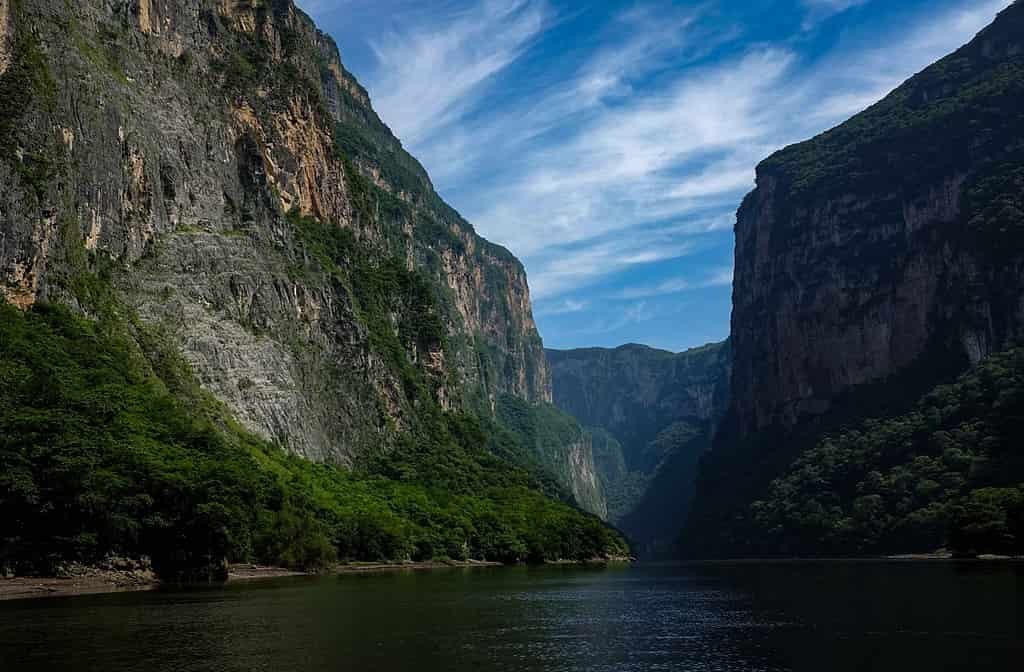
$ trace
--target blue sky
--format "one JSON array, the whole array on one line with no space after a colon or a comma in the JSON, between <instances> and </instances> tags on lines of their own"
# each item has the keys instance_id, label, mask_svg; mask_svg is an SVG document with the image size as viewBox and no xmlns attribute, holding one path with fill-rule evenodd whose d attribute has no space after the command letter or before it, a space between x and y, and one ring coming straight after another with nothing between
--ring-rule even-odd
<instances>
[{"instance_id":1,"label":"blue sky","mask_svg":"<svg viewBox=\"0 0 1024 672\"><path fill-rule=\"evenodd\" d=\"M738 0L569 2L561 0L297 0L339 44L344 62L368 89L379 114L430 173L438 191L486 237L511 249L527 265L537 321L548 347L613 346L633 341L676 351L727 337L730 324L734 211L753 185L755 164L778 148L817 134L870 105L915 72L967 41L1012 0Z\"/></svg>"}]
</instances>

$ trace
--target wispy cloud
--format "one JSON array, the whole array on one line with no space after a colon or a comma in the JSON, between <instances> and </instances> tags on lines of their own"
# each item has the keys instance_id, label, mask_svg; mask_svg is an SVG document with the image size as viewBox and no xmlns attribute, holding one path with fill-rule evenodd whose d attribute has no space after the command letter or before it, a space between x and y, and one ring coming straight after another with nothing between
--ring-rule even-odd
<instances>
[{"instance_id":1,"label":"wispy cloud","mask_svg":"<svg viewBox=\"0 0 1024 672\"><path fill-rule=\"evenodd\" d=\"M640 301L615 311L606 316L594 321L589 325L583 328L582 332L589 335L596 335L612 333L620 330L627 326L649 321L655 317L656 311L644 301Z\"/></svg>"},{"instance_id":2,"label":"wispy cloud","mask_svg":"<svg viewBox=\"0 0 1024 672\"><path fill-rule=\"evenodd\" d=\"M653 231L639 234L634 240L624 244L620 241L610 240L575 247L571 245L555 245L534 255L535 269L528 275L532 297L542 300L559 297L566 293L588 286L611 274L624 272L631 268L681 258L693 252L694 244L688 241L669 241L659 245L655 240L665 238L659 231Z\"/></svg>"},{"instance_id":3,"label":"wispy cloud","mask_svg":"<svg viewBox=\"0 0 1024 672\"><path fill-rule=\"evenodd\" d=\"M387 121L399 130L403 141L413 145L424 142L469 111L475 102L475 98L497 74L518 58L551 18L551 11L541 0L487 0L479 6L447 18L444 24L431 29L394 30L370 43L379 64L380 77L372 82L377 106L387 114Z\"/></svg>"},{"instance_id":4,"label":"wispy cloud","mask_svg":"<svg viewBox=\"0 0 1024 672\"><path fill-rule=\"evenodd\" d=\"M615 293L612 298L628 300L670 295L698 289L731 285L733 281L733 270L730 266L714 270L702 279L694 281L681 277L672 277L652 285L628 287Z\"/></svg>"},{"instance_id":5,"label":"wispy cloud","mask_svg":"<svg viewBox=\"0 0 1024 672\"><path fill-rule=\"evenodd\" d=\"M535 313L539 316L563 315L581 312L587 309L589 302L567 298L556 302L543 303L535 304Z\"/></svg>"},{"instance_id":6,"label":"wispy cloud","mask_svg":"<svg viewBox=\"0 0 1024 672\"><path fill-rule=\"evenodd\" d=\"M803 29L809 30L822 21L836 15L856 7L867 4L871 0L802 0L802 4L808 11L803 23Z\"/></svg>"},{"instance_id":7,"label":"wispy cloud","mask_svg":"<svg viewBox=\"0 0 1024 672\"><path fill-rule=\"evenodd\" d=\"M563 19L543 0L486 1L415 26L398 28L374 40L378 76L370 78L370 88L381 115L427 166L438 185L487 237L507 246L526 261L533 295L545 306L573 307L565 297L632 269L688 256L707 239L727 240L740 199L753 186L755 164L774 150L814 134L867 107L923 66L968 40L1011 0L965 0L921 12L916 24L895 25L867 42L841 38L829 53L809 58L789 41L770 44L746 42L735 27L705 20L707 8L677 9L669 3L642 3L613 20L584 54L561 53L559 73L528 67L531 47ZM864 3L857 0L801 0L806 19L819 21ZM516 67L527 73L515 80L516 91L496 105L497 86ZM672 289L670 278L659 289Z\"/></svg>"}]
</instances>

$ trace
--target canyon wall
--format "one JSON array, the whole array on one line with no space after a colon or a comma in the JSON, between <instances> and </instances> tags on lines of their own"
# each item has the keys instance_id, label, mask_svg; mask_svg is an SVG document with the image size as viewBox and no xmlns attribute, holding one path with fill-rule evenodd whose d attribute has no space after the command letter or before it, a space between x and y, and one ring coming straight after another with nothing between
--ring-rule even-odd
<instances>
[{"instance_id":1,"label":"canyon wall","mask_svg":"<svg viewBox=\"0 0 1024 672\"><path fill-rule=\"evenodd\" d=\"M0 15L0 289L6 301L25 310L40 302L63 302L93 317L107 309L91 279L110 283L130 312L179 346L203 385L250 430L310 459L352 464L388 446L417 423L425 402L443 409L489 413L503 393L534 403L550 400L550 380L522 266L507 250L486 241L435 193L426 173L375 114L367 93L342 65L338 48L291 0L88 0L1 0Z\"/></svg>"}]
</instances>

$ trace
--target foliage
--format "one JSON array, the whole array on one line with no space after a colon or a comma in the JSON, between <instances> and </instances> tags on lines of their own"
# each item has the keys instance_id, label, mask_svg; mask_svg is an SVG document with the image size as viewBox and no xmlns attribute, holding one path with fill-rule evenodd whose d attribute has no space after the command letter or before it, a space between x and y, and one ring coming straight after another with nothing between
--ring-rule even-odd
<instances>
[{"instance_id":1,"label":"foliage","mask_svg":"<svg viewBox=\"0 0 1024 672\"><path fill-rule=\"evenodd\" d=\"M495 412L499 422L511 431L526 453L536 455L543 464L554 472L560 465L559 460L564 454L564 447L583 440L583 431L572 417L549 404L534 405L511 395L501 395L497 400Z\"/></svg>"},{"instance_id":2,"label":"foliage","mask_svg":"<svg viewBox=\"0 0 1024 672\"><path fill-rule=\"evenodd\" d=\"M1024 552L1021 513L1024 509L1024 455L1019 448L1024 432L1024 348L993 356L953 384L937 387L909 413L885 420L870 420L825 439L799 458L785 475L772 483L767 497L752 506L756 529L767 545L785 553L851 554L928 551L947 545L960 553L995 552Z\"/></svg>"},{"instance_id":3,"label":"foliage","mask_svg":"<svg viewBox=\"0 0 1024 672\"><path fill-rule=\"evenodd\" d=\"M765 161L760 168L767 173L783 176L791 183L794 196L814 194L819 199L841 190L862 187L885 187L884 180L896 168L901 170L903 188L908 191L918 185L931 183L965 161L965 157L958 147L965 138L977 136L982 127L985 142L1013 148L1020 117L1019 102L1024 93L1022 87L1024 67L1019 58L1001 62L975 55L972 50L979 48L973 44L939 62L874 106L840 126L811 140L780 151ZM939 137L946 137L945 143L920 143L921 137Z\"/></svg>"},{"instance_id":4,"label":"foliage","mask_svg":"<svg viewBox=\"0 0 1024 672\"><path fill-rule=\"evenodd\" d=\"M550 493L571 501L572 497L566 493L572 490L576 474L581 466L574 463L571 456L571 447L588 445L592 448L591 437L571 416L548 403L533 404L514 396L505 394L498 397L495 407L495 429L504 433L506 454L516 463L524 465L535 474L550 474L556 483L555 488L545 488ZM579 488L576 492L579 505L594 512L604 507L603 493L596 489Z\"/></svg>"},{"instance_id":5,"label":"foliage","mask_svg":"<svg viewBox=\"0 0 1024 672\"><path fill-rule=\"evenodd\" d=\"M411 399L423 392L422 372L409 362L407 350L416 350L423 354L444 350L446 333L432 285L422 274L408 269L403 258L385 253L375 254L364 244L359 244L351 230L336 226L324 225L293 210L287 218L299 235L306 254L311 255L320 269L352 295L359 320L368 328L371 346L401 377Z\"/></svg>"},{"instance_id":6,"label":"foliage","mask_svg":"<svg viewBox=\"0 0 1024 672\"><path fill-rule=\"evenodd\" d=\"M305 462L249 435L228 419L223 409L200 390L186 364L160 335L134 326L83 319L58 306L41 306L26 314L0 304L0 560L0 565L26 572L50 572L63 560L95 561L109 553L151 556L161 575L189 578L216 578L223 573L223 561L248 560L306 568L322 567L338 557L367 560L442 557L471 557L507 561L589 557L624 550L621 539L597 519L543 497L483 448L484 439L467 419L443 417L431 445L416 444L423 436L410 437L390 461L398 479Z\"/></svg>"},{"instance_id":7,"label":"foliage","mask_svg":"<svg viewBox=\"0 0 1024 672\"><path fill-rule=\"evenodd\" d=\"M701 455L711 446L711 430L708 424L694 421L675 423L661 433L652 446L664 446L657 452L663 456L656 471L648 477L642 496L636 498L636 504L621 521L621 526L628 534L638 553L650 556L667 556L675 553L675 537L681 524L686 518L692 503L697 470Z\"/></svg>"}]
</instances>

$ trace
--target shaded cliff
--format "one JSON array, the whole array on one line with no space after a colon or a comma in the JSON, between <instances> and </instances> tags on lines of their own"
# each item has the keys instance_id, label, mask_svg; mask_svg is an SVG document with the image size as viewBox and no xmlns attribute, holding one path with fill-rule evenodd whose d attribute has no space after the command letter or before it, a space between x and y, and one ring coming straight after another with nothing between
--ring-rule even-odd
<instances>
[{"instance_id":1,"label":"shaded cliff","mask_svg":"<svg viewBox=\"0 0 1024 672\"><path fill-rule=\"evenodd\" d=\"M677 354L638 345L627 345L612 350L596 348L546 352L551 367L555 404L578 420L592 434L594 460L608 504L608 516L636 541L641 550L668 545L681 527L693 493L692 485L699 456L708 448L717 422L727 407L729 391L729 344L723 342Z\"/></svg>"},{"instance_id":2,"label":"shaded cliff","mask_svg":"<svg viewBox=\"0 0 1024 672\"><path fill-rule=\"evenodd\" d=\"M780 151L757 167L757 188L744 201L737 216L734 298L732 403L719 440L702 473L698 510L691 523L689 542L716 554L738 552L755 533L741 529L752 501L764 495L768 484L823 435L868 417L885 417L903 412L922 394L987 356L1019 341L1024 330L1024 137L1024 6L1016 2L969 44L914 77L876 105L842 125L807 142Z\"/></svg>"},{"instance_id":3,"label":"shaded cliff","mask_svg":"<svg viewBox=\"0 0 1024 672\"><path fill-rule=\"evenodd\" d=\"M1020 217L1022 142L1022 50L1024 43L1024 6L1014 5L968 45L914 77L881 102L845 124L810 141L779 152L758 166L758 188L746 198L738 214L733 326L735 410L737 422L747 431L777 423L791 424L805 414L820 414L847 388L882 379L909 366L931 348L973 362L1021 337L1024 318Z\"/></svg>"}]
</instances>

